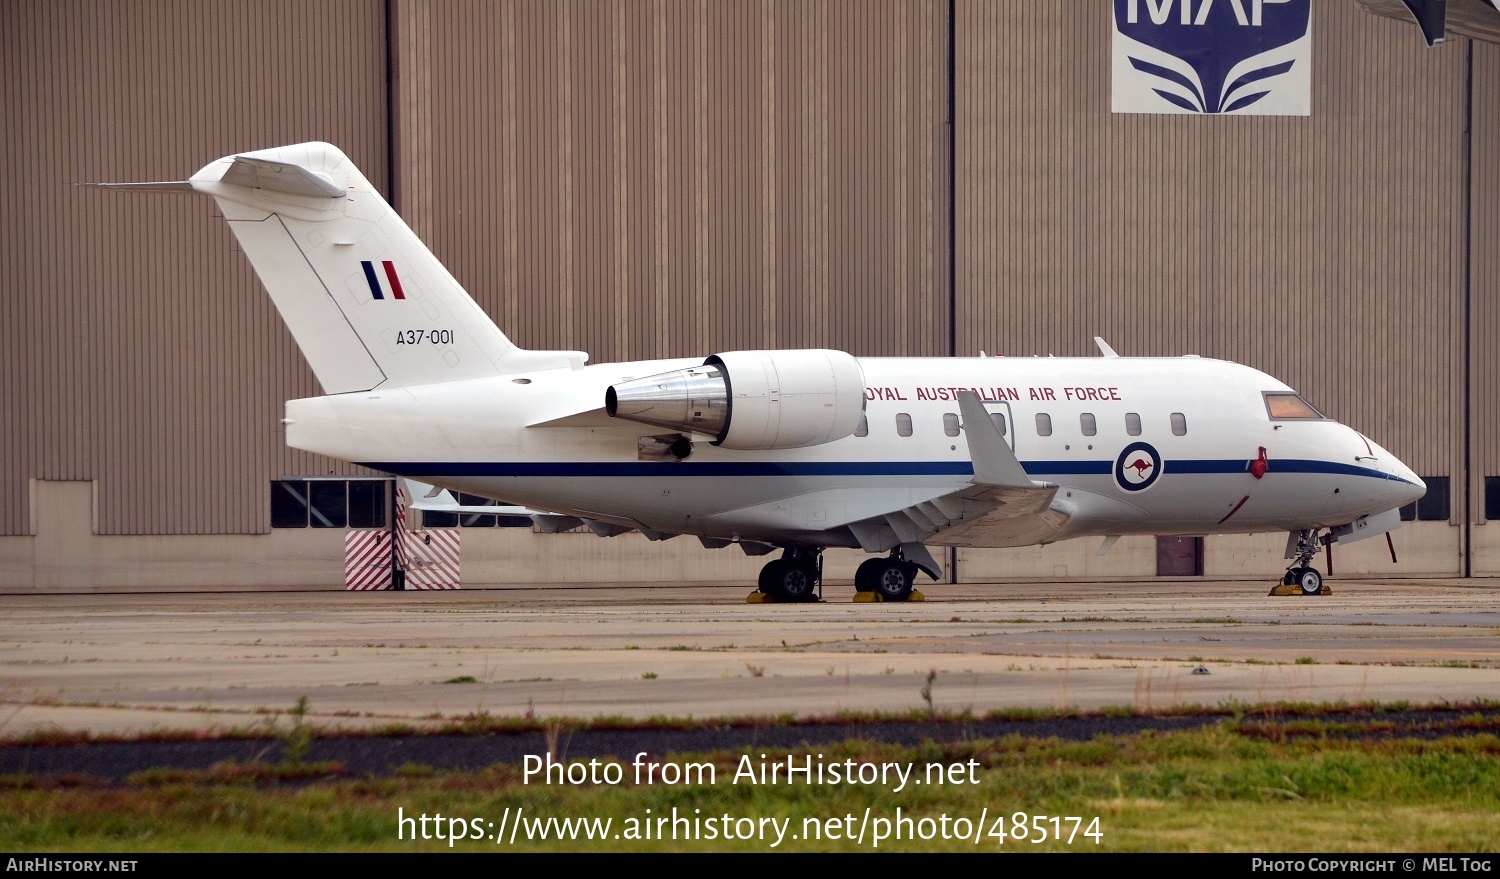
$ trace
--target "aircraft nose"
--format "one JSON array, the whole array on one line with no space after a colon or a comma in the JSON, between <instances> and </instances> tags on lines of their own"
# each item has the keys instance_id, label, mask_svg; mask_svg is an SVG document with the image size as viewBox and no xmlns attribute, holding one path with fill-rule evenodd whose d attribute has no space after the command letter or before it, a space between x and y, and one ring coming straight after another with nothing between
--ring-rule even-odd
<instances>
[{"instance_id":1,"label":"aircraft nose","mask_svg":"<svg viewBox=\"0 0 1500 879\"><path fill-rule=\"evenodd\" d=\"M1394 461L1395 476L1402 481L1401 490L1401 499L1398 505L1403 506L1416 502L1425 496L1426 490L1425 482L1400 461Z\"/></svg>"},{"instance_id":2,"label":"aircraft nose","mask_svg":"<svg viewBox=\"0 0 1500 879\"><path fill-rule=\"evenodd\" d=\"M1360 437L1372 458L1370 462L1384 477L1380 491L1383 503L1388 503L1387 509L1404 506L1415 502L1424 496L1426 492L1425 482L1403 462L1384 448L1360 434Z\"/></svg>"},{"instance_id":3,"label":"aircraft nose","mask_svg":"<svg viewBox=\"0 0 1500 879\"><path fill-rule=\"evenodd\" d=\"M1395 506L1404 506L1420 500L1426 493L1426 483L1406 465L1394 456L1385 451L1382 457L1382 468L1396 486L1397 501Z\"/></svg>"}]
</instances>

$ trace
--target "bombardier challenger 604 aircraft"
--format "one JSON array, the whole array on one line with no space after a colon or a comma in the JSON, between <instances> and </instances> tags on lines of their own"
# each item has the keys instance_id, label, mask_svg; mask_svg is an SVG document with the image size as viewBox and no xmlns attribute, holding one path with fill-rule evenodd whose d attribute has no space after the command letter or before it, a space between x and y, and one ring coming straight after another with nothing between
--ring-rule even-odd
<instances>
[{"instance_id":1,"label":"bombardier challenger 604 aircraft","mask_svg":"<svg viewBox=\"0 0 1500 879\"><path fill-rule=\"evenodd\" d=\"M781 551L760 573L760 590L785 601L814 598L825 547L858 547L872 554L857 570L856 588L892 601L909 598L917 572L942 575L929 546L1021 547L1083 536L1178 535L1287 531L1290 565L1282 582L1314 595L1323 579L1310 562L1322 545L1386 533L1399 525L1398 508L1425 493L1420 478L1375 442L1325 416L1276 379L1243 365L1209 359L1119 357L1100 339L1101 358L858 358L837 350L729 350L701 358L589 365L583 352L522 350L502 333L340 150L328 144L309 143L224 157L183 182L111 186L200 192L213 196L327 395L287 402L284 423L289 445L526 509L544 531L586 525L603 536L638 530L653 540L692 534L710 549L737 544L752 556Z\"/></svg>"}]
</instances>

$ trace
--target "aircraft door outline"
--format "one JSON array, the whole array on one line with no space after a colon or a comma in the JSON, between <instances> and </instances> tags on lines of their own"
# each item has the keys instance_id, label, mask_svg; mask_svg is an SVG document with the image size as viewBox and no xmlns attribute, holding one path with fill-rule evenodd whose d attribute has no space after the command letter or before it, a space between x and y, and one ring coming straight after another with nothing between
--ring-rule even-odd
<instances>
[{"instance_id":1,"label":"aircraft door outline","mask_svg":"<svg viewBox=\"0 0 1500 879\"><path fill-rule=\"evenodd\" d=\"M1003 425L1001 429L1002 436L1013 452L1016 453L1015 424L1011 407L1008 401L984 402L985 411L992 417L998 414L1001 418Z\"/></svg>"}]
</instances>

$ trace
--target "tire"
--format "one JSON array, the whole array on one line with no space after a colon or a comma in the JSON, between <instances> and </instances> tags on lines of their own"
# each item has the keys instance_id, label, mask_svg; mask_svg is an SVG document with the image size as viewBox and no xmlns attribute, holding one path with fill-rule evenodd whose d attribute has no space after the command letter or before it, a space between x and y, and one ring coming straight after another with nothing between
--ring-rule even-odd
<instances>
[{"instance_id":1,"label":"tire","mask_svg":"<svg viewBox=\"0 0 1500 879\"><path fill-rule=\"evenodd\" d=\"M1281 581L1282 585L1296 585L1298 577L1302 569L1300 568L1292 568L1285 572Z\"/></svg>"},{"instance_id":2,"label":"tire","mask_svg":"<svg viewBox=\"0 0 1500 879\"><path fill-rule=\"evenodd\" d=\"M906 601L911 595L915 570L914 566L892 559L886 559L881 562L877 578L874 583L875 591L884 601Z\"/></svg>"},{"instance_id":3,"label":"tire","mask_svg":"<svg viewBox=\"0 0 1500 879\"><path fill-rule=\"evenodd\" d=\"M776 585L781 575L780 570L786 564L784 560L778 559L770 562L763 566L758 577L758 592L776 596Z\"/></svg>"},{"instance_id":4,"label":"tire","mask_svg":"<svg viewBox=\"0 0 1500 879\"><path fill-rule=\"evenodd\" d=\"M1322 587L1322 577L1319 571L1311 567L1306 567L1299 570L1297 581L1297 585L1303 595L1319 595Z\"/></svg>"},{"instance_id":5,"label":"tire","mask_svg":"<svg viewBox=\"0 0 1500 879\"><path fill-rule=\"evenodd\" d=\"M766 566L766 570L771 572L769 594L781 601L792 602L803 602L815 600L815 572L810 566L785 560L779 560Z\"/></svg>"},{"instance_id":6,"label":"tire","mask_svg":"<svg viewBox=\"0 0 1500 879\"><path fill-rule=\"evenodd\" d=\"M857 569L855 576L855 591L867 593L876 591L876 583L887 560L879 558L871 558L861 563Z\"/></svg>"}]
</instances>

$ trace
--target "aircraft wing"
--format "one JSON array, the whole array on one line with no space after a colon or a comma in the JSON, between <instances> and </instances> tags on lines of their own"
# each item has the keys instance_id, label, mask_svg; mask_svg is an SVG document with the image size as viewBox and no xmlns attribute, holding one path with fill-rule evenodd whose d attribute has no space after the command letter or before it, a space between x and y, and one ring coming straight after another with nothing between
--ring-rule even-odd
<instances>
[{"instance_id":1,"label":"aircraft wing","mask_svg":"<svg viewBox=\"0 0 1500 879\"><path fill-rule=\"evenodd\" d=\"M1051 508L1058 485L1032 481L973 391L961 391L958 395L964 431L974 469L972 485L946 495L850 523L849 527L864 549L875 552L900 544L910 558L913 546L929 542L958 546L992 546L1025 545L1046 542L1069 522L1069 513Z\"/></svg>"}]
</instances>

